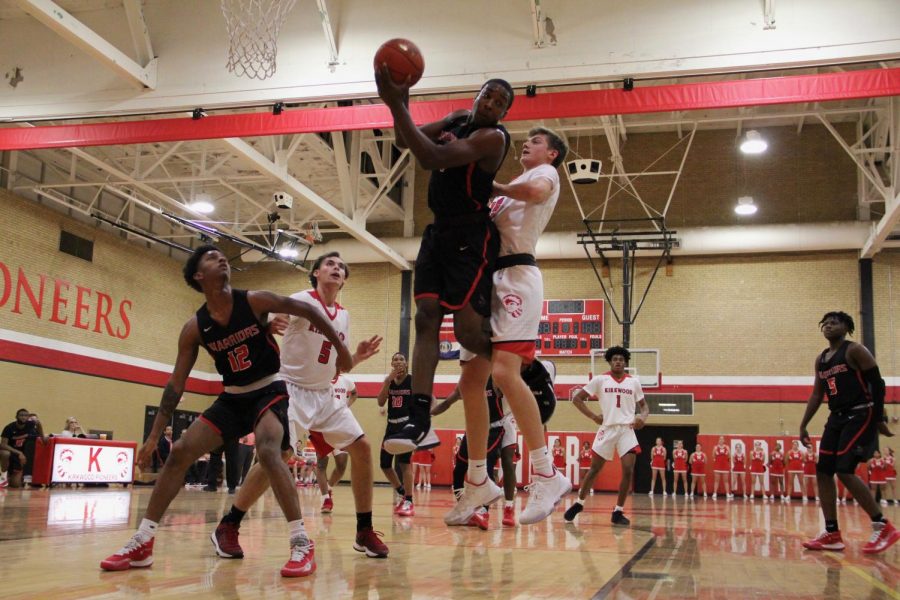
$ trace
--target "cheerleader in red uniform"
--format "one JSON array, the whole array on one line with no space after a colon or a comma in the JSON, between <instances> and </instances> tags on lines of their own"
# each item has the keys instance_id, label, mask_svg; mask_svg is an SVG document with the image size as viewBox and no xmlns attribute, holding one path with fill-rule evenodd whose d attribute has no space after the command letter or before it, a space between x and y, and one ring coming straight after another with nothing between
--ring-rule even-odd
<instances>
[{"instance_id":1,"label":"cheerleader in red uniform","mask_svg":"<svg viewBox=\"0 0 900 600\"><path fill-rule=\"evenodd\" d=\"M732 481L731 485L734 493L738 493L739 486L742 494L743 493L744 498L748 498L748 491L746 487L746 457L743 450L743 446L740 442L736 442L734 449L734 453L732 457Z\"/></svg>"},{"instance_id":2,"label":"cheerleader in red uniform","mask_svg":"<svg viewBox=\"0 0 900 600\"><path fill-rule=\"evenodd\" d=\"M803 464L804 454L801 450L799 440L792 441L792 447L787 456L787 478L786 485L788 498L792 496L794 491L798 489L803 495L803 480L802 480L804 469Z\"/></svg>"},{"instance_id":3,"label":"cheerleader in red uniform","mask_svg":"<svg viewBox=\"0 0 900 600\"><path fill-rule=\"evenodd\" d=\"M663 496L667 496L665 474L667 451L663 443L662 438L656 438L655 445L651 452L651 485L649 495L653 495L656 481L658 477L663 492Z\"/></svg>"},{"instance_id":4,"label":"cheerleader in red uniform","mask_svg":"<svg viewBox=\"0 0 900 600\"><path fill-rule=\"evenodd\" d=\"M881 493L881 505L888 505L884 496L886 481L886 467L885 462L880 452L877 450L873 453L873 457L869 461L869 483L873 495L877 500L879 492Z\"/></svg>"},{"instance_id":5,"label":"cheerleader in red uniform","mask_svg":"<svg viewBox=\"0 0 900 600\"><path fill-rule=\"evenodd\" d=\"M580 477L579 481L584 481L587 473L591 465L592 459L592 451L590 446L590 442L586 441L585 440L580 451L578 460ZM592 489L590 493L594 493Z\"/></svg>"},{"instance_id":6,"label":"cheerleader in red uniform","mask_svg":"<svg viewBox=\"0 0 900 600\"><path fill-rule=\"evenodd\" d=\"M758 486L763 498L768 499L764 479L764 475L766 471L765 460L765 454L760 441L755 441L753 449L750 454L751 490L751 499L755 498L755 491Z\"/></svg>"},{"instance_id":7,"label":"cheerleader in red uniform","mask_svg":"<svg viewBox=\"0 0 900 600\"><path fill-rule=\"evenodd\" d=\"M689 490L687 478L688 464L688 452L684 449L682 440L678 440L673 451L674 470L673 495L677 492L678 484L680 479L683 485L683 492L685 496L689 496Z\"/></svg>"},{"instance_id":8,"label":"cheerleader in red uniform","mask_svg":"<svg viewBox=\"0 0 900 600\"><path fill-rule=\"evenodd\" d=\"M896 482L897 474L893 449L886 446L884 458L886 470L886 488L890 494L888 501L891 504L897 504L896 487Z\"/></svg>"},{"instance_id":9,"label":"cheerleader in red uniform","mask_svg":"<svg viewBox=\"0 0 900 600\"><path fill-rule=\"evenodd\" d=\"M431 468L435 458L434 450L428 449L419 449L412 453L411 462L414 469L413 476L416 488L427 489L431 489Z\"/></svg>"},{"instance_id":10,"label":"cheerleader in red uniform","mask_svg":"<svg viewBox=\"0 0 900 600\"><path fill-rule=\"evenodd\" d=\"M714 456L714 481L712 498L716 499L719 486L720 480L724 482L727 499L733 498L730 481L731 477L731 468L730 451L728 445L726 444L724 436L720 436L713 452Z\"/></svg>"},{"instance_id":11,"label":"cheerleader in red uniform","mask_svg":"<svg viewBox=\"0 0 900 600\"><path fill-rule=\"evenodd\" d=\"M774 500L776 495L780 495L783 501L788 500L785 494L784 479L784 456L780 443L775 443L775 450L771 453L768 466L770 475L771 498Z\"/></svg>"},{"instance_id":12,"label":"cheerleader in red uniform","mask_svg":"<svg viewBox=\"0 0 900 600\"><path fill-rule=\"evenodd\" d=\"M552 450L552 454L554 467L562 473L566 473L566 462L564 449L561 445L560 439L558 437L554 442Z\"/></svg>"},{"instance_id":13,"label":"cheerleader in red uniform","mask_svg":"<svg viewBox=\"0 0 900 600\"><path fill-rule=\"evenodd\" d=\"M706 455L702 451L701 444L697 443L694 453L691 454L690 459L691 474L692 476L690 498L694 496L698 482L702 482L703 488L703 495L705 499L708 495L706 480Z\"/></svg>"},{"instance_id":14,"label":"cheerleader in red uniform","mask_svg":"<svg viewBox=\"0 0 900 600\"><path fill-rule=\"evenodd\" d=\"M816 480L816 465L817 461L815 453L812 448L807 448L803 464L803 475L804 483L803 496L804 502L810 496L809 491L811 488L813 491L812 496L814 496L816 501L819 501Z\"/></svg>"}]
</instances>

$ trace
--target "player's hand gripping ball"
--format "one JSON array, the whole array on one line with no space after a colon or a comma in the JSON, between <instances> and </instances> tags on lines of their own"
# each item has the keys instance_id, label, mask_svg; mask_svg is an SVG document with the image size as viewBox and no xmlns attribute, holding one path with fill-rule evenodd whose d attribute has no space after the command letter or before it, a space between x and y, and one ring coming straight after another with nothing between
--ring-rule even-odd
<instances>
[{"instance_id":1,"label":"player's hand gripping ball","mask_svg":"<svg viewBox=\"0 0 900 600\"><path fill-rule=\"evenodd\" d=\"M376 52L374 59L374 67L376 71L380 70L383 64L387 66L393 81L398 84L403 84L409 77L409 85L411 86L418 82L424 72L424 60L418 47L411 41L401 38L394 38L383 43Z\"/></svg>"}]
</instances>

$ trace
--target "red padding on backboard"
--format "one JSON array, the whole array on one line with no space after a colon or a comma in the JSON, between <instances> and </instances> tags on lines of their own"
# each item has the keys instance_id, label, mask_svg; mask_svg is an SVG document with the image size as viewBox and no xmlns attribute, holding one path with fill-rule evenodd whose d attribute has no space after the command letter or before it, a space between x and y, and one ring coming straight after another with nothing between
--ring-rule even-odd
<instances>
[{"instance_id":1,"label":"red padding on backboard","mask_svg":"<svg viewBox=\"0 0 900 600\"><path fill-rule=\"evenodd\" d=\"M900 95L900 68L893 68L745 80L636 87L628 93L620 89L545 93L531 98L519 96L505 121L518 121L623 114L725 108L745 106L816 102ZM385 105L377 105L291 110L274 117L270 112L212 116L198 120L182 118L22 128L14 127L0 129L0 150L6 150L136 144L142 143L382 128L392 128L393 122ZM420 124L439 120L452 111L471 107L471 99L414 102L410 107L415 122Z\"/></svg>"}]
</instances>

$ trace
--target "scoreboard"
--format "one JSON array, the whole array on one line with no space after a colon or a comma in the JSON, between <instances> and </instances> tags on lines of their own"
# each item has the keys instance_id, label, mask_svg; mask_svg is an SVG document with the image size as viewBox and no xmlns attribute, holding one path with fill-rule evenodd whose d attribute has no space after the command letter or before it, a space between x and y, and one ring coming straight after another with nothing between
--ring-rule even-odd
<instances>
[{"instance_id":1,"label":"scoreboard","mask_svg":"<svg viewBox=\"0 0 900 600\"><path fill-rule=\"evenodd\" d=\"M537 354L541 356L589 356L591 349L599 349L604 347L604 301L600 299L571 299L569 300L544 300L536 347Z\"/></svg>"}]
</instances>

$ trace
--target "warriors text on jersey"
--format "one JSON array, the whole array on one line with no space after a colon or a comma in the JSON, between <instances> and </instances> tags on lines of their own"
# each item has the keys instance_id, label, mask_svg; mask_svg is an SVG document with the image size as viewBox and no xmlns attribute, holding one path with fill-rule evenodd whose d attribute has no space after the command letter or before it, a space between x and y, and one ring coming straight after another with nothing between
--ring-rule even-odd
<instances>
[{"instance_id":1,"label":"warriors text on jersey","mask_svg":"<svg viewBox=\"0 0 900 600\"><path fill-rule=\"evenodd\" d=\"M203 346L212 357L225 386L245 386L278 372L279 368L279 349L265 325L259 322L248 301L246 290L232 289L232 311L227 324L222 326L211 317L206 303L196 313L197 322Z\"/></svg>"},{"instance_id":2,"label":"warriors text on jersey","mask_svg":"<svg viewBox=\"0 0 900 600\"><path fill-rule=\"evenodd\" d=\"M330 341L307 319L291 315L289 324L284 334L281 375L286 381L308 389L328 389L335 375L337 354ZM305 303L320 313L325 320L329 321L341 340L348 345L349 329L349 313L337 303L330 307L326 307L315 290L307 290L291 295L293 299Z\"/></svg>"},{"instance_id":3,"label":"warriors text on jersey","mask_svg":"<svg viewBox=\"0 0 900 600\"><path fill-rule=\"evenodd\" d=\"M639 380L624 373L622 380L617 380L611 373L607 372L594 378L583 388L585 392L598 399L600 403L604 426L615 425L628 425L634 422L637 403L645 398Z\"/></svg>"}]
</instances>

